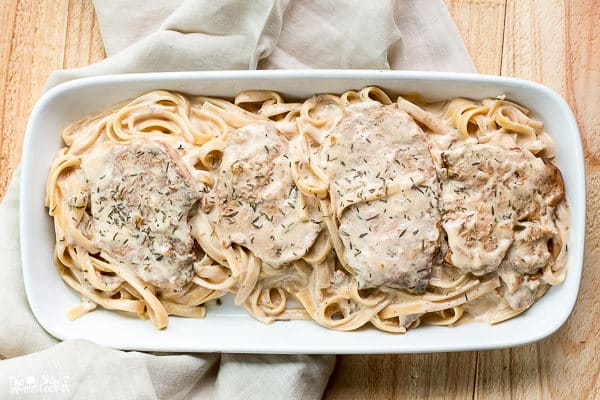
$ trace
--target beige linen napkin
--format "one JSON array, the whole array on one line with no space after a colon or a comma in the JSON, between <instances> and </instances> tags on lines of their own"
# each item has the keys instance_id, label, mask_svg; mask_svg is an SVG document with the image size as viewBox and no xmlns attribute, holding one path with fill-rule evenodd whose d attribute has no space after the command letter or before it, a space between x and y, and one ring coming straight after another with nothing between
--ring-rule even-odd
<instances>
[{"instance_id":1,"label":"beige linen napkin","mask_svg":"<svg viewBox=\"0 0 600 400\"><path fill-rule=\"evenodd\" d=\"M96 11L108 58L96 64L76 69L54 72L48 81L46 88L71 79L101 74L157 71L274 68L337 68L412 69L472 72L474 68L442 1L398 0L394 1L326 0L317 2L280 0L126 0L94 0ZM84 398L163 399L204 398L229 399L290 398L312 399L322 395L335 362L334 356L202 354L176 355L125 352L104 348L83 340L67 341L59 344L37 324L27 304L21 273L18 234L18 194L19 178L17 173L0 208L0 318L0 358L8 359L0 362L0 398L22 395L32 398Z\"/></svg>"},{"instance_id":2,"label":"beige linen napkin","mask_svg":"<svg viewBox=\"0 0 600 400\"><path fill-rule=\"evenodd\" d=\"M89 76L118 73L192 70L333 68L426 70L474 72L475 68L445 7L442 0L393 0L381 1L349 0L294 1L284 0L163 0L94 0L100 29L108 58L98 63L80 68L54 72L48 82L46 88L68 80Z\"/></svg>"}]
</instances>

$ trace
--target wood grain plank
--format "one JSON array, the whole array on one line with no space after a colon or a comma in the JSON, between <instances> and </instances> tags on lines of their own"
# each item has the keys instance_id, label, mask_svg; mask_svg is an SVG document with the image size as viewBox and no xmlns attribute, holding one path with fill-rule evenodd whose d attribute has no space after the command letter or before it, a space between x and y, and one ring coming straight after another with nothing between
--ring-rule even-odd
<instances>
[{"instance_id":1,"label":"wood grain plank","mask_svg":"<svg viewBox=\"0 0 600 400\"><path fill-rule=\"evenodd\" d=\"M445 0L448 9L453 18L478 71L484 74L500 74L502 57L502 40L504 27L506 0L482 0L478 1L468 0Z\"/></svg>"},{"instance_id":2,"label":"wood grain plank","mask_svg":"<svg viewBox=\"0 0 600 400\"><path fill-rule=\"evenodd\" d=\"M0 111L0 129L1 133L0 150L0 199L4 194L8 183L19 160L26 123L31 108L37 99L49 72L62 66L62 51L64 44L64 34L67 18L66 3L60 1L8 0L3 3L2 21L8 20L8 24L1 28L2 57L0 61L0 69L3 98ZM10 32L4 31L9 28Z\"/></svg>"},{"instance_id":3,"label":"wood grain plank","mask_svg":"<svg viewBox=\"0 0 600 400\"><path fill-rule=\"evenodd\" d=\"M74 68L90 64L101 60L105 58L104 48L98 27L93 5L91 1L70 0L68 10L68 23L65 38L64 55L63 68Z\"/></svg>"},{"instance_id":4,"label":"wood grain plank","mask_svg":"<svg viewBox=\"0 0 600 400\"><path fill-rule=\"evenodd\" d=\"M510 352L501 350L495 350L493 351L486 351L478 352L478 359L476 377L476 382L474 394L474 398L479 399L485 399L489 398L498 399L505 399L510 397L510 373L509 369L510 361ZM481 393L481 388L485 388L485 393ZM481 368L480 365L485 365L487 368Z\"/></svg>"},{"instance_id":5,"label":"wood grain plank","mask_svg":"<svg viewBox=\"0 0 600 400\"><path fill-rule=\"evenodd\" d=\"M0 201L3 196L14 169L20 160L21 150L26 123L31 109L39 97L48 76L55 69L70 68L88 64L104 58L104 51L96 20L92 3L88 0L57 1L49 0L42 1L28 0L6 0L0 8L0 91L3 95L0 100Z\"/></svg>"},{"instance_id":6,"label":"wood grain plank","mask_svg":"<svg viewBox=\"0 0 600 400\"><path fill-rule=\"evenodd\" d=\"M476 352L460 353L417 354L365 356L340 356L324 397L326 399L370 399L374 398L391 399L472 399L476 358Z\"/></svg>"},{"instance_id":7,"label":"wood grain plank","mask_svg":"<svg viewBox=\"0 0 600 400\"><path fill-rule=\"evenodd\" d=\"M502 75L526 78L546 84L564 96L574 111L585 143L588 174L588 218L585 263L580 294L574 312L565 325L555 334L539 343L518 348L481 353L478 365L476 398L534 398L585 399L600 398L599 374L600 327L596 322L600 317L599 297L594 291L600 283L600 270L596 267L600 261L598 250L600 243L600 166L598 162L600 155L600 103L598 97L600 90L600 32L597 22L600 18L600 8L594 0L549 2L541 0L528 1L511 0L507 2L503 52Z\"/></svg>"},{"instance_id":8,"label":"wood grain plank","mask_svg":"<svg viewBox=\"0 0 600 400\"><path fill-rule=\"evenodd\" d=\"M9 80L8 67L14 47L14 41L15 27L17 20L17 8L18 4L15 0L4 4L4 7L0 7L0 95L0 135L0 202L3 197L10 172L11 155L9 150L11 146L12 132L8 128L10 116L7 116L7 105Z\"/></svg>"}]
</instances>

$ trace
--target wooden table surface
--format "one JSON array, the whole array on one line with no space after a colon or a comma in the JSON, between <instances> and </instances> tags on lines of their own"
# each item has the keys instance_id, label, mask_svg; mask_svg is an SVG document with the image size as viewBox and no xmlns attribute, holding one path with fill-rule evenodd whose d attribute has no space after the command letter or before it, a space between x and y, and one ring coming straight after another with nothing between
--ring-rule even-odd
<instances>
[{"instance_id":1,"label":"wooden table surface","mask_svg":"<svg viewBox=\"0 0 600 400\"><path fill-rule=\"evenodd\" d=\"M583 137L586 157L588 198L585 263L580 293L574 312L564 326L549 338L528 346L502 350L437 354L360 356L340 356L325 395L326 399L427 398L465 399L480 398L515 398L600 399L600 267L600 125L600 3L596 0L445 0L477 68L481 73L520 77L544 83L563 95L574 111ZM1 0L0 5L0 199L19 160L25 126L31 108L39 96L45 81L52 70L85 65L105 58L91 0Z\"/></svg>"}]
</instances>

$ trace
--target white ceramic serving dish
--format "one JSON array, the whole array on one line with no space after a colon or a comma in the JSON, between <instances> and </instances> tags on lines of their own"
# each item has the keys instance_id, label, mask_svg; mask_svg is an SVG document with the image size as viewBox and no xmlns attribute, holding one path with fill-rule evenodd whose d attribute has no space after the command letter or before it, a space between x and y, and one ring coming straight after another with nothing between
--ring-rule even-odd
<instances>
[{"instance_id":1,"label":"white ceramic serving dish","mask_svg":"<svg viewBox=\"0 0 600 400\"><path fill-rule=\"evenodd\" d=\"M309 71L240 71L155 73L106 76L83 79L65 83L45 93L32 111L27 128L23 157L20 211L22 260L25 286L31 308L39 323L51 334L60 339L85 338L106 346L121 349L185 352L200 351L264 353L392 353L455 351L498 348L520 345L541 339L556 331L567 319L575 304L581 276L585 227L585 176L582 146L576 122L566 102L555 91L536 83L516 79L470 74L388 71L313 70ZM358 89L368 85L377 85L392 94L419 93L429 100L442 100L461 96L477 99L505 94L508 98L529 108L544 122L546 129L556 142L558 153L556 161L562 172L572 213L572 226L569 239L568 275L564 283L553 288L528 311L512 320L493 326L482 323L469 323L453 327L423 326L402 335L384 333L372 328L351 332L339 332L326 329L311 321L289 321L264 325L228 301L210 308L206 319L170 318L168 329L157 331L150 322L99 309L74 321L67 319L65 310L79 303L78 297L59 277L53 264L54 231L52 221L43 205L47 174L54 155L63 145L60 138L61 131L70 123L86 115L154 89L164 89L199 95L230 97L241 91L251 89L268 89L277 91L287 97L304 98L317 93L329 92L338 93L348 89Z\"/></svg>"}]
</instances>

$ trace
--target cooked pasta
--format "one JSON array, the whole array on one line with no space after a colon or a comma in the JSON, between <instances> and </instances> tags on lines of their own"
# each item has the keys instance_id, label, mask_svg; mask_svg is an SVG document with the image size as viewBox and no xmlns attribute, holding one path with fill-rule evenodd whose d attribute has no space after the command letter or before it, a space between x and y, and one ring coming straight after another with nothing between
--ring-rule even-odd
<instances>
[{"instance_id":1,"label":"cooked pasta","mask_svg":"<svg viewBox=\"0 0 600 400\"><path fill-rule=\"evenodd\" d=\"M370 324L383 331L400 333L423 324L452 325L474 318L496 324L526 310L553 285L563 282L566 271L568 211L559 170L550 162L555 155L551 139L526 108L501 98L474 101L460 98L445 103L419 104L402 97L393 99L377 86L335 94L320 94L300 102L286 102L282 96L272 91L245 91L230 100L155 91L69 126L61 135L66 146L56 156L48 178L46 204L54 221L56 240L54 259L60 277L81 296L81 304L67 313L75 319L98 307L137 314L160 330L168 325L168 315L203 318L207 303L229 293L256 319L267 324L277 320L311 319L327 328L348 331Z\"/></svg>"}]
</instances>

